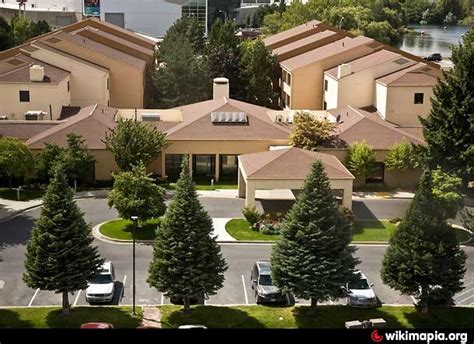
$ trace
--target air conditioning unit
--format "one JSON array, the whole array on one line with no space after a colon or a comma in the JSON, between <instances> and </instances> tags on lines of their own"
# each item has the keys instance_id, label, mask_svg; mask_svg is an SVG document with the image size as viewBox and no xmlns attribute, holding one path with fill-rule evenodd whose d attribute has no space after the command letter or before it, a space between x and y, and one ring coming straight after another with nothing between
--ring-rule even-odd
<instances>
[{"instance_id":1,"label":"air conditioning unit","mask_svg":"<svg viewBox=\"0 0 474 344\"><path fill-rule=\"evenodd\" d=\"M284 119L283 116L284 115L279 115L281 114L275 116L277 117L275 118L276 122L281 123L282 123Z\"/></svg>"},{"instance_id":2,"label":"air conditioning unit","mask_svg":"<svg viewBox=\"0 0 474 344\"><path fill-rule=\"evenodd\" d=\"M145 113L141 115L142 121L145 122L156 121L160 121L160 114L158 113Z\"/></svg>"},{"instance_id":3,"label":"air conditioning unit","mask_svg":"<svg viewBox=\"0 0 474 344\"><path fill-rule=\"evenodd\" d=\"M292 124L293 122L293 118L294 116L291 112L289 115L288 113L287 122L287 123Z\"/></svg>"},{"instance_id":4,"label":"air conditioning unit","mask_svg":"<svg viewBox=\"0 0 474 344\"><path fill-rule=\"evenodd\" d=\"M25 116L25 120L33 120L31 121L42 120L43 118L43 117L46 113L42 111L28 111L24 114Z\"/></svg>"},{"instance_id":5,"label":"air conditioning unit","mask_svg":"<svg viewBox=\"0 0 474 344\"><path fill-rule=\"evenodd\" d=\"M0 120L8 120L8 117L5 115L0 115Z\"/></svg>"}]
</instances>

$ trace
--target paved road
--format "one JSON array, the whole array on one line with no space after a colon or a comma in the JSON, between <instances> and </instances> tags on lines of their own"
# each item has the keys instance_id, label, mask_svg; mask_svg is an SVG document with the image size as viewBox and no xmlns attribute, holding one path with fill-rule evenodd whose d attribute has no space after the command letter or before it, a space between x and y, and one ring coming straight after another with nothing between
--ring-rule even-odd
<instances>
[{"instance_id":1,"label":"paved road","mask_svg":"<svg viewBox=\"0 0 474 344\"><path fill-rule=\"evenodd\" d=\"M39 215L40 209L35 209L0 225L0 282L0 306L23 305L60 305L61 297L52 292L36 291L26 287L21 278L24 270L24 258L26 243L29 238L33 222ZM218 293L207 300L207 304L238 304L255 303L254 296L249 285L249 272L252 265L257 259L269 259L271 245L237 245L222 245L223 254L229 266L225 276L225 285ZM379 276L382 259L386 246L358 246L357 256L362 260L360 268L375 285L374 289L383 304L404 304L412 302L409 297L400 295L383 284ZM114 262L117 273L117 294L115 303L128 304L132 303L131 286L132 280L131 245L116 245L95 241L102 256ZM148 287L146 280L148 266L152 255L152 247L148 245L138 245L136 267L137 303L142 304L170 303L162 294ZM94 225L117 216L116 212L108 208L104 199L90 199L77 202L86 214L86 220ZM201 199L213 217L238 216L240 211L239 200L213 199ZM469 256L466 284L467 289L458 295L456 299L464 304L474 304L474 248L470 247L465 249ZM392 211L395 206L401 207L406 205L388 201L379 207L377 202L363 201L364 206L371 212L379 214L383 211ZM83 291L79 294L71 295L71 303L86 304Z\"/></svg>"}]
</instances>

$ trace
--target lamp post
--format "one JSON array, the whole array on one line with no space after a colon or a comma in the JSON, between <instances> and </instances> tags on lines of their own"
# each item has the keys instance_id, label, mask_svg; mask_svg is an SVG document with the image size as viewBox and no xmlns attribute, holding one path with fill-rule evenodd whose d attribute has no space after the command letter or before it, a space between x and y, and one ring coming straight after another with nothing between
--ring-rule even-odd
<instances>
[{"instance_id":1,"label":"lamp post","mask_svg":"<svg viewBox=\"0 0 474 344\"><path fill-rule=\"evenodd\" d=\"M222 10L217 11L220 13L223 13L224 15L224 19L226 23L227 21L227 12Z\"/></svg>"},{"instance_id":2,"label":"lamp post","mask_svg":"<svg viewBox=\"0 0 474 344\"><path fill-rule=\"evenodd\" d=\"M133 303L132 312L135 316L136 312L135 311L136 298L136 294L135 275L135 239L137 227L138 216L131 216L131 220L133 221L133 229L132 233L133 241L133 270L132 274L133 296Z\"/></svg>"}]
</instances>

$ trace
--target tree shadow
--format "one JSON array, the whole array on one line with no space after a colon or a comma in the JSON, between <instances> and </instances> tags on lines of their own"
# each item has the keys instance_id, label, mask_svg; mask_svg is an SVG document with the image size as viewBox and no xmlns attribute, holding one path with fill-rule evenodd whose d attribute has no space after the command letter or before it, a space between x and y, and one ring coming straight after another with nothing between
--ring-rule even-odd
<instances>
[{"instance_id":1,"label":"tree shadow","mask_svg":"<svg viewBox=\"0 0 474 344\"><path fill-rule=\"evenodd\" d=\"M30 328L34 327L33 323L32 322L28 320L24 320L20 319L19 315L17 312L7 309L0 309L0 328Z\"/></svg>"},{"instance_id":2,"label":"tree shadow","mask_svg":"<svg viewBox=\"0 0 474 344\"><path fill-rule=\"evenodd\" d=\"M473 325L474 313L474 308L464 307L438 306L430 306L428 313L422 313L420 309L416 308L416 311L409 313L405 315L408 323L415 328L439 328L441 323L444 328L462 328L471 329Z\"/></svg>"},{"instance_id":3,"label":"tree shadow","mask_svg":"<svg viewBox=\"0 0 474 344\"><path fill-rule=\"evenodd\" d=\"M403 325L398 318L381 308L360 309L341 305L333 305L329 306L317 306L317 309L313 312L309 306L301 306L293 308L293 315L298 328L345 328L345 322L356 320L362 321L377 318L383 318L387 323L387 327L394 328L401 328Z\"/></svg>"},{"instance_id":4,"label":"tree shadow","mask_svg":"<svg viewBox=\"0 0 474 344\"><path fill-rule=\"evenodd\" d=\"M135 328L139 326L141 322L141 316L133 316L130 311L129 307L73 307L69 315L63 315L60 309L56 309L49 312L46 317L46 322L48 327L61 329L64 328L80 328L81 324L91 322L102 322L111 323L116 328Z\"/></svg>"},{"instance_id":5,"label":"tree shadow","mask_svg":"<svg viewBox=\"0 0 474 344\"><path fill-rule=\"evenodd\" d=\"M186 313L182 309L176 310L169 314L166 321L162 320L162 325L171 328L177 328L182 325L193 324L203 325L209 328L218 328L222 329L227 328L265 328L264 324L249 315L245 312L234 308L210 306L197 306L191 308L190 312Z\"/></svg>"},{"instance_id":6,"label":"tree shadow","mask_svg":"<svg viewBox=\"0 0 474 344\"><path fill-rule=\"evenodd\" d=\"M291 208L294 204L296 200L277 200L259 199L259 201L262 207L264 213L276 213L278 212L286 214Z\"/></svg>"},{"instance_id":7,"label":"tree shadow","mask_svg":"<svg viewBox=\"0 0 474 344\"><path fill-rule=\"evenodd\" d=\"M373 212L366 206L364 202L356 200L352 200L352 210L356 218L360 220L377 220L377 218Z\"/></svg>"},{"instance_id":8,"label":"tree shadow","mask_svg":"<svg viewBox=\"0 0 474 344\"><path fill-rule=\"evenodd\" d=\"M31 231L33 226L36 219L30 214L21 214L5 222L1 223L0 230L0 252L8 247L20 245L26 245L31 236Z\"/></svg>"}]
</instances>

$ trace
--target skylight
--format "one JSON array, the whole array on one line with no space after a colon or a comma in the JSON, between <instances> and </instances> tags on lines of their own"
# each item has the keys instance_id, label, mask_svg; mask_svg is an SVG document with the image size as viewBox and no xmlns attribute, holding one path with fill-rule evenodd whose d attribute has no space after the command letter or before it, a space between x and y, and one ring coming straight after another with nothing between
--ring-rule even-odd
<instances>
[{"instance_id":1,"label":"skylight","mask_svg":"<svg viewBox=\"0 0 474 344\"><path fill-rule=\"evenodd\" d=\"M243 112L212 112L211 115L211 119L212 123L246 123L248 122L247 115Z\"/></svg>"}]
</instances>

